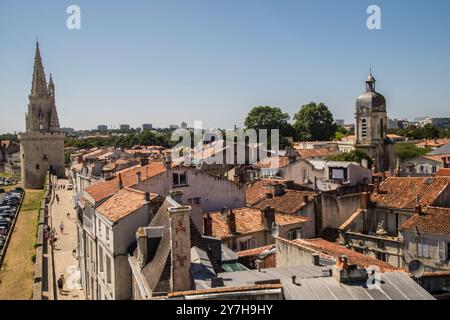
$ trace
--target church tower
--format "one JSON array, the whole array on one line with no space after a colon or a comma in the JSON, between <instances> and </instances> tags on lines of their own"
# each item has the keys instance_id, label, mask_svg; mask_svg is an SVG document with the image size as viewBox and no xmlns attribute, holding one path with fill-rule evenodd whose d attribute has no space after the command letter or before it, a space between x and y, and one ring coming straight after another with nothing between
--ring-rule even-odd
<instances>
[{"instance_id":1,"label":"church tower","mask_svg":"<svg viewBox=\"0 0 450 320\"><path fill-rule=\"evenodd\" d=\"M356 112L355 116L356 120L355 128L356 142L355 148L366 152L372 158L375 172L385 171L391 168L390 158L391 150L392 149L386 137L387 127L387 123L386 100L384 96L377 92L375 87L376 81L371 72L366 81L366 92L358 97L356 103Z\"/></svg>"},{"instance_id":2,"label":"church tower","mask_svg":"<svg viewBox=\"0 0 450 320\"><path fill-rule=\"evenodd\" d=\"M21 167L22 181L25 188L38 189L42 188L44 183L47 172L49 170L60 178L65 176L64 142L65 134L61 132L56 108L55 97L55 86L51 75L50 75L48 87L39 48L39 43L36 43L36 50L31 92L29 96L28 112L25 117L26 123L26 131L18 135L21 146Z\"/></svg>"}]
</instances>

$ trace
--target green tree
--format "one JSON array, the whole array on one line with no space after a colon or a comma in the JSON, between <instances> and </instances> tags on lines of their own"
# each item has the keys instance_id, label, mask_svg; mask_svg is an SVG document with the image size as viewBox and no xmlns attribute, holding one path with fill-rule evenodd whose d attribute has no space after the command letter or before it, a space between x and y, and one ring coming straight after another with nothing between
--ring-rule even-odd
<instances>
[{"instance_id":1,"label":"green tree","mask_svg":"<svg viewBox=\"0 0 450 320\"><path fill-rule=\"evenodd\" d=\"M356 149L349 152L339 154L327 157L326 160L335 161L347 161L361 163L362 159L364 159L368 160L368 163L369 169L372 165L372 160L369 155L365 152L361 150Z\"/></svg>"},{"instance_id":2,"label":"green tree","mask_svg":"<svg viewBox=\"0 0 450 320\"><path fill-rule=\"evenodd\" d=\"M275 129L279 129L280 141L280 148L283 149L288 147L292 144L288 141L287 137L292 137L295 139L296 130L289 123L290 116L277 107L265 106L257 106L252 109L248 114L246 118L244 123L247 129L255 129L257 132L261 129L268 129L268 141L270 145L271 134L270 130Z\"/></svg>"},{"instance_id":3,"label":"green tree","mask_svg":"<svg viewBox=\"0 0 450 320\"><path fill-rule=\"evenodd\" d=\"M312 141L317 140L321 141L330 140L334 138L337 126L334 122L332 114L326 105L322 103L317 104L313 102L302 106L300 110L294 115L294 128L298 131L299 139L307 141Z\"/></svg>"},{"instance_id":4,"label":"green tree","mask_svg":"<svg viewBox=\"0 0 450 320\"><path fill-rule=\"evenodd\" d=\"M406 143L398 143L394 145L395 155L396 153L397 157L403 161L414 158L414 157L422 155L426 155L429 151L430 153L430 148L421 148L412 143L404 142Z\"/></svg>"}]
</instances>

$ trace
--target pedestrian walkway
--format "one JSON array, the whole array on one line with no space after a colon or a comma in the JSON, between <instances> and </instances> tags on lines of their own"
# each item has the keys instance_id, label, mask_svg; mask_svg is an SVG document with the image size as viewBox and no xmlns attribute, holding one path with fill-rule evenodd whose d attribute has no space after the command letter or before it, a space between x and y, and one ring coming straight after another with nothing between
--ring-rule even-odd
<instances>
[{"instance_id":1,"label":"pedestrian walkway","mask_svg":"<svg viewBox=\"0 0 450 320\"><path fill-rule=\"evenodd\" d=\"M77 238L76 213L72 204L72 191L58 187L63 185L67 187L67 179L59 179L55 188L55 193L58 197L59 201L55 200L52 205L50 215L51 221L51 225L56 231L56 236L57 240L53 252L54 256L55 280L56 282L62 274L64 275L65 283L62 293L58 292L58 300L80 300L85 299L84 292L81 286L80 272L78 266L76 250L77 246ZM59 227L63 224L63 230Z\"/></svg>"}]
</instances>

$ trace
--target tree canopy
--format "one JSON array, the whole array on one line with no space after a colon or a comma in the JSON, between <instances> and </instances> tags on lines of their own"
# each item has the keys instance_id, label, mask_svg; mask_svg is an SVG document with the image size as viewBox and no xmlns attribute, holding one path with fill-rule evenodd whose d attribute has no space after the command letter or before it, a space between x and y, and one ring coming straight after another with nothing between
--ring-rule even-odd
<instances>
[{"instance_id":1,"label":"tree canopy","mask_svg":"<svg viewBox=\"0 0 450 320\"><path fill-rule=\"evenodd\" d=\"M426 155L429 151L430 153L430 148L421 148L412 143L404 142L406 143L399 143L395 144L394 149L397 156L399 158L403 161L414 158L414 157L422 155Z\"/></svg>"},{"instance_id":2,"label":"tree canopy","mask_svg":"<svg viewBox=\"0 0 450 320\"><path fill-rule=\"evenodd\" d=\"M366 159L368 162L369 169L370 168L372 164L372 160L369 155L365 152L361 150L356 149L349 152L343 153L327 157L326 160L335 161L347 161L361 163L362 159Z\"/></svg>"},{"instance_id":3,"label":"tree canopy","mask_svg":"<svg viewBox=\"0 0 450 320\"><path fill-rule=\"evenodd\" d=\"M326 105L322 103L317 104L313 102L302 106L298 112L294 115L294 128L296 129L300 139L306 141L312 141L317 140L321 141L328 140L332 140L335 136L337 127L330 111Z\"/></svg>"}]
</instances>

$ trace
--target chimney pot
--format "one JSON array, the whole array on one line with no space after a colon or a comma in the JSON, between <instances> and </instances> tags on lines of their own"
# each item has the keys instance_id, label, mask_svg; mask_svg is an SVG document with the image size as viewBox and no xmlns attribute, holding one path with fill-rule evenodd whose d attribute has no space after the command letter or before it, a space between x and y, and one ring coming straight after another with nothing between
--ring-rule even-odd
<instances>
[{"instance_id":1,"label":"chimney pot","mask_svg":"<svg viewBox=\"0 0 450 320\"><path fill-rule=\"evenodd\" d=\"M141 181L141 172L139 171L137 172L136 173L136 182L138 185Z\"/></svg>"},{"instance_id":2,"label":"chimney pot","mask_svg":"<svg viewBox=\"0 0 450 320\"><path fill-rule=\"evenodd\" d=\"M118 190L121 190L123 187L122 177L121 173L119 173L118 180Z\"/></svg>"},{"instance_id":3,"label":"chimney pot","mask_svg":"<svg viewBox=\"0 0 450 320\"><path fill-rule=\"evenodd\" d=\"M207 236L212 236L212 218L208 211L204 216L204 234Z\"/></svg>"}]
</instances>

